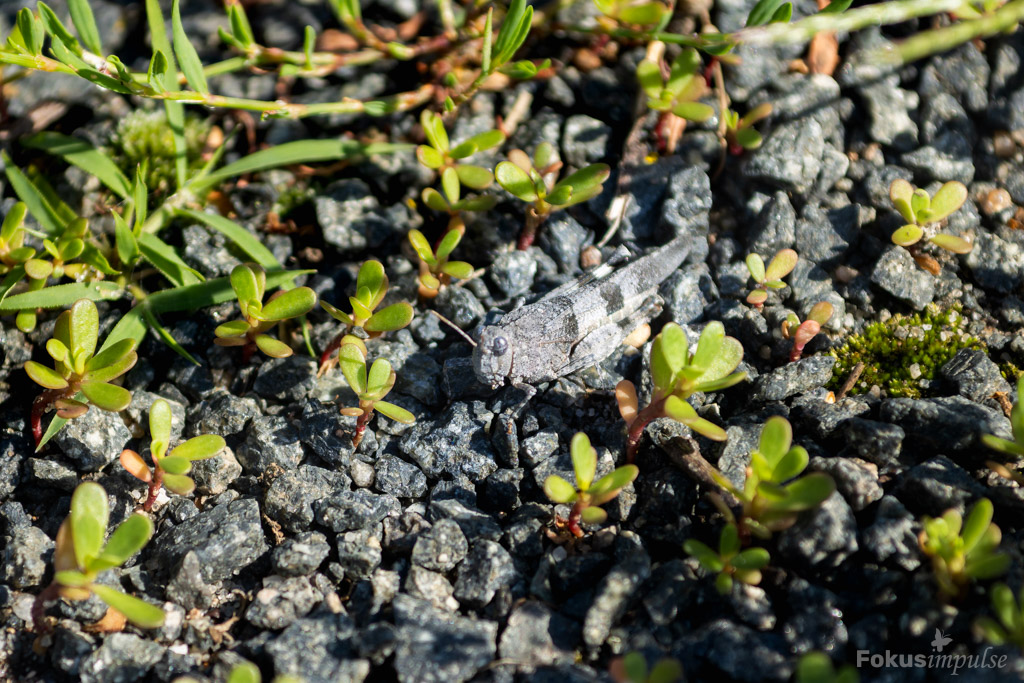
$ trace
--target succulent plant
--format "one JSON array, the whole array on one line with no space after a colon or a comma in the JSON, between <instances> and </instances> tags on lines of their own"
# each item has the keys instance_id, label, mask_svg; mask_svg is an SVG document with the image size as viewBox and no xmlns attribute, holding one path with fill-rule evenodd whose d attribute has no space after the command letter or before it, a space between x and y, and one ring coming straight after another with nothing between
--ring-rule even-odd
<instances>
[{"instance_id":1,"label":"succulent plant","mask_svg":"<svg viewBox=\"0 0 1024 683\"><path fill-rule=\"evenodd\" d=\"M526 223L519 239L519 249L526 249L533 241L537 229L553 211L567 208L595 197L601 192L603 183L610 176L610 167L606 164L592 164L556 182L557 175L562 164L553 146L546 141L537 146L532 160L523 150L515 149L509 152L508 161L499 162L495 170L495 178L500 186L515 197L529 204Z\"/></svg>"},{"instance_id":2,"label":"succulent plant","mask_svg":"<svg viewBox=\"0 0 1024 683\"><path fill-rule=\"evenodd\" d=\"M144 511L150 511L162 486L175 493L184 496L190 494L195 488L195 482L187 475L194 461L214 457L226 446L225 440L221 436L208 434L194 437L168 451L171 441L172 416L169 403L163 399L156 399L150 408L149 419L151 438L150 451L154 468L149 467L138 453L129 449L123 450L120 456L120 463L130 474L149 485L148 495L143 505Z\"/></svg>"},{"instance_id":3,"label":"succulent plant","mask_svg":"<svg viewBox=\"0 0 1024 683\"><path fill-rule=\"evenodd\" d=\"M664 2L644 0L594 0L594 4L602 14L609 18L625 24L643 26L647 26L661 24L671 13L670 8Z\"/></svg>"},{"instance_id":4,"label":"succulent plant","mask_svg":"<svg viewBox=\"0 0 1024 683\"><path fill-rule=\"evenodd\" d=\"M1010 563L1010 556L997 551L1001 538L1000 528L992 523L993 506L990 500L982 498L974 505L964 520L956 509L947 510L940 518L924 518L918 540L922 552L931 558L933 573L941 595L945 600L960 598L971 581L989 579L1005 573Z\"/></svg>"},{"instance_id":5,"label":"succulent plant","mask_svg":"<svg viewBox=\"0 0 1024 683\"><path fill-rule=\"evenodd\" d=\"M895 179L890 186L890 198L896 209L907 223L894 232L891 238L893 243L910 249L913 255L918 256L917 244L924 239L944 249L959 254L966 254L972 250L973 244L958 236L938 231L938 224L960 208L967 199L967 187L957 181L946 182L932 197L923 189L916 188L904 179ZM938 266L917 258L919 264L936 273Z\"/></svg>"},{"instance_id":6,"label":"succulent plant","mask_svg":"<svg viewBox=\"0 0 1024 683\"><path fill-rule=\"evenodd\" d=\"M448 257L462 239L465 229L461 224L447 231L434 252L425 236L417 229L410 230L409 240L414 250L420 258L419 291L422 296L432 297L437 295L441 286L446 285L452 277L463 279L471 277L474 270L471 264L463 261L449 261Z\"/></svg>"},{"instance_id":7,"label":"succulent plant","mask_svg":"<svg viewBox=\"0 0 1024 683\"><path fill-rule=\"evenodd\" d=\"M685 541L683 547L686 553L696 558L705 570L716 575L715 585L720 594L727 594L731 592L735 581L750 585L758 585L762 577L761 571L770 561L770 556L767 550L758 547L742 549L738 528L731 523L722 528L717 551L712 549L701 541L692 538Z\"/></svg>"},{"instance_id":8,"label":"succulent plant","mask_svg":"<svg viewBox=\"0 0 1024 683\"><path fill-rule=\"evenodd\" d=\"M763 141L761 134L753 127L756 123L770 115L772 111L772 104L764 103L751 110L741 118L737 112L727 108L724 117L726 142L730 153L737 156L746 151L752 151L758 149Z\"/></svg>"},{"instance_id":9,"label":"succulent plant","mask_svg":"<svg viewBox=\"0 0 1024 683\"><path fill-rule=\"evenodd\" d=\"M451 213L462 211L482 211L492 208L497 200L491 196L462 196L462 185L475 190L484 190L494 182L494 176L489 169L461 162L474 154L491 149L503 143L507 137L500 130L491 130L480 133L456 145L451 145L441 117L432 111L424 110L421 116L421 124L428 141L428 145L420 145L416 151L417 159L426 167L437 171L440 175L443 195L433 188L424 189L421 196L424 203L434 210Z\"/></svg>"},{"instance_id":10,"label":"succulent plant","mask_svg":"<svg viewBox=\"0 0 1024 683\"><path fill-rule=\"evenodd\" d=\"M991 606L996 618L984 617L979 618L975 625L985 640L994 645L1012 644L1024 652L1024 588L1016 598L1009 586L1003 583L996 583L989 591Z\"/></svg>"},{"instance_id":11,"label":"succulent plant","mask_svg":"<svg viewBox=\"0 0 1024 683\"><path fill-rule=\"evenodd\" d=\"M390 402L382 400L392 389L396 380L396 374L388 360L381 358L375 360L368 370L366 365L367 349L362 340L352 336L346 336L341 344L338 355L340 368L349 386L359 399L359 407L342 408L340 413L357 418L357 424L353 439L353 448L357 448L363 437L367 424L375 411L401 423L412 424L416 418L407 410Z\"/></svg>"},{"instance_id":12,"label":"succulent plant","mask_svg":"<svg viewBox=\"0 0 1024 683\"><path fill-rule=\"evenodd\" d=\"M308 313L316 303L316 294L308 287L300 287L275 293L264 305L263 300L266 287L266 271L255 263L238 264L232 271L230 281L237 298L243 319L220 324L215 330L215 344L222 346L243 346L243 362L247 362L254 348L258 348L267 355L276 358L290 357L293 352L290 345L265 333L276 324Z\"/></svg>"},{"instance_id":13,"label":"succulent plant","mask_svg":"<svg viewBox=\"0 0 1024 683\"><path fill-rule=\"evenodd\" d=\"M769 289L780 289L786 286L782 279L794 269L798 261L798 254L793 249L783 249L776 253L766 268L762 258L756 252L747 256L745 263L752 279L757 283L758 287L747 296L746 301L760 310L767 298Z\"/></svg>"},{"instance_id":14,"label":"succulent plant","mask_svg":"<svg viewBox=\"0 0 1024 683\"><path fill-rule=\"evenodd\" d=\"M681 664L676 659L667 657L659 660L653 667L649 668L643 655L639 652L634 651L612 661L610 668L610 674L617 683L675 683L683 679L683 672Z\"/></svg>"},{"instance_id":15,"label":"succulent plant","mask_svg":"<svg viewBox=\"0 0 1024 683\"><path fill-rule=\"evenodd\" d=\"M165 613L159 608L108 586L97 582L99 574L108 569L121 566L147 543L153 534L153 524L147 516L137 513L131 515L115 529L108 540L104 543L109 516L107 494L101 486L94 482L84 482L77 487L72 496L70 514L58 530L54 553L54 581L37 598L33 606L33 618L37 633L46 633L45 610L46 603L60 597L70 600L83 600L93 594L140 628L156 628L162 625Z\"/></svg>"},{"instance_id":16,"label":"succulent plant","mask_svg":"<svg viewBox=\"0 0 1024 683\"><path fill-rule=\"evenodd\" d=\"M1012 457L1024 457L1024 374L1018 379L1017 388L1017 402L1010 412L1011 431L1013 440L1008 440L989 434L981 435L982 442L988 447Z\"/></svg>"},{"instance_id":17,"label":"succulent plant","mask_svg":"<svg viewBox=\"0 0 1024 683\"><path fill-rule=\"evenodd\" d=\"M650 108L662 112L667 112L686 120L696 122L702 122L714 115L714 108L698 101L708 90L706 82L701 71L701 57L695 48L683 48L670 64L668 78L663 78L660 56L664 48L658 49L656 44L654 49L649 49L647 57L638 64L637 71L637 78L648 99L647 103Z\"/></svg>"},{"instance_id":18,"label":"succulent plant","mask_svg":"<svg viewBox=\"0 0 1024 683\"><path fill-rule=\"evenodd\" d=\"M134 340L124 339L97 353L99 322L98 310L92 301L81 299L59 315L55 323L53 336L46 344L46 350L54 362L54 369L31 360L24 363L24 369L31 379L46 390L33 403L31 423L37 447L42 438L41 418L46 409L55 405L59 417L70 419L83 415L91 405L113 412L121 411L129 405L132 396L129 391L110 382L131 369L137 361Z\"/></svg>"},{"instance_id":19,"label":"succulent plant","mask_svg":"<svg viewBox=\"0 0 1024 683\"><path fill-rule=\"evenodd\" d=\"M343 323L345 327L326 348L320 359L320 375L332 366L331 355L340 347L343 338L355 328L361 328L371 339L389 331L393 331L406 327L412 320L414 313L412 306L405 302L395 303L380 310L376 310L386 296L389 286L389 281L381 263L375 260L368 260L362 264L357 276L356 295L348 298L353 312L347 313L321 299L320 304L333 318Z\"/></svg>"},{"instance_id":20,"label":"succulent plant","mask_svg":"<svg viewBox=\"0 0 1024 683\"><path fill-rule=\"evenodd\" d=\"M806 345L814 338L833 315L834 309L831 303L823 301L815 304L808 314L807 319L801 322L795 313L790 313L781 326L781 333L784 339L792 339L793 345L789 358L790 363L800 359Z\"/></svg>"},{"instance_id":21,"label":"succulent plant","mask_svg":"<svg viewBox=\"0 0 1024 683\"><path fill-rule=\"evenodd\" d=\"M766 421L761 431L758 448L752 451L743 486L738 487L716 469L710 473L717 484L737 499L741 506L740 514L736 516L716 493L713 499L728 521L736 523L741 538L746 539L750 534L767 540L772 533L793 526L801 512L815 508L835 491L835 481L825 473L813 473L801 477L810 459L805 448L792 445L792 427L785 418L773 416Z\"/></svg>"},{"instance_id":22,"label":"succulent plant","mask_svg":"<svg viewBox=\"0 0 1024 683\"><path fill-rule=\"evenodd\" d=\"M566 525L570 532L577 537L585 535L579 523L600 524L606 520L607 514L600 506L616 497L622 489L636 478L639 472L635 465L625 465L594 481L597 463L597 454L586 434L578 431L574 436L570 445L570 452L576 481L575 486L558 475L551 475L546 478L543 487L548 498L558 504L573 504Z\"/></svg>"},{"instance_id":23,"label":"succulent plant","mask_svg":"<svg viewBox=\"0 0 1024 683\"><path fill-rule=\"evenodd\" d=\"M859 675L856 669L850 665L844 665L837 671L828 655L823 652L814 651L804 654L798 661L795 674L795 683L859 683Z\"/></svg>"},{"instance_id":24,"label":"succulent plant","mask_svg":"<svg viewBox=\"0 0 1024 683\"><path fill-rule=\"evenodd\" d=\"M742 360L743 348L737 340L725 335L724 326L719 322L711 322L704 329L699 338L696 351L691 355L687 338L681 327L674 323L668 323L656 337L651 347L650 368L654 389L651 402L640 411L636 389L632 382L623 379L616 387L616 396L620 412L628 427L627 462L633 462L644 429L649 422L660 417L668 417L680 422L711 440L725 441L725 430L698 415L686 400L694 393L719 391L732 386L746 378L746 372L733 372Z\"/></svg>"}]
</instances>

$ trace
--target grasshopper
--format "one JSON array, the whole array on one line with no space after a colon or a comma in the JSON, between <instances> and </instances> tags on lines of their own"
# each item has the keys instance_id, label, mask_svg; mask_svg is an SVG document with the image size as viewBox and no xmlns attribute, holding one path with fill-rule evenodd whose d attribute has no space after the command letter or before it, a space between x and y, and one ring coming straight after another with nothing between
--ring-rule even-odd
<instances>
[{"instance_id":1,"label":"grasshopper","mask_svg":"<svg viewBox=\"0 0 1024 683\"><path fill-rule=\"evenodd\" d=\"M494 324L480 328L472 359L475 375L482 382L496 389L506 381L527 393L527 402L536 392L533 384L545 382L597 364L611 354L633 330L657 316L661 310L663 302L656 292L660 283L679 267L689 252L691 236L681 236L617 269L611 267L627 258L623 249L607 263L581 279L558 287L534 303L520 307L503 316Z\"/></svg>"}]
</instances>

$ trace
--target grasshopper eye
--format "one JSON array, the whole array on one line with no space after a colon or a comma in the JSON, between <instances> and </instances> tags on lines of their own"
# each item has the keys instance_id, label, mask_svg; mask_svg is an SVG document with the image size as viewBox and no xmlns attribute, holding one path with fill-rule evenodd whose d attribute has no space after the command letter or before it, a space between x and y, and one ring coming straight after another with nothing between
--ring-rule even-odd
<instances>
[{"instance_id":1,"label":"grasshopper eye","mask_svg":"<svg viewBox=\"0 0 1024 683\"><path fill-rule=\"evenodd\" d=\"M493 341L491 345L491 350L494 355L501 356L507 352L508 348L508 344L506 338L502 336L498 336Z\"/></svg>"}]
</instances>

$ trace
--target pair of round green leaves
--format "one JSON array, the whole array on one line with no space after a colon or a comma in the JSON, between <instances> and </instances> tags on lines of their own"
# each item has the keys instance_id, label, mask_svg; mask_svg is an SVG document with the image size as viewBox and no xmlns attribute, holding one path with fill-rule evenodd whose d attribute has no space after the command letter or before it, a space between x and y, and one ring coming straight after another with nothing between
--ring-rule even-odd
<instances>
[{"instance_id":1,"label":"pair of round green leaves","mask_svg":"<svg viewBox=\"0 0 1024 683\"><path fill-rule=\"evenodd\" d=\"M441 283L437 276L442 274L461 279L469 278L474 270L471 264L461 261L449 261L448 257L461 240L465 229L460 227L448 230L441 240L435 253L423 233L415 229L409 231L409 240L413 248L429 269L429 273L420 277L422 284L429 289L436 290Z\"/></svg>"},{"instance_id":2,"label":"pair of round green leaves","mask_svg":"<svg viewBox=\"0 0 1024 683\"><path fill-rule=\"evenodd\" d=\"M390 392L396 382L396 374L388 360L382 358L378 359L367 370L366 363L366 348L360 341L349 337L347 342L342 344L339 350L339 365L347 382L360 401L361 407L342 411L351 415L361 415L367 410L374 410L394 420L407 424L414 423L415 417L407 410L382 399Z\"/></svg>"},{"instance_id":3,"label":"pair of round green leaves","mask_svg":"<svg viewBox=\"0 0 1024 683\"><path fill-rule=\"evenodd\" d=\"M133 368L137 360L134 340L124 338L97 354L99 321L96 306L92 301L81 299L59 315L55 323L53 337L46 343L46 350L54 361L54 369L33 361L27 361L23 368L33 381L47 389L57 391L66 390L69 396L80 390L90 403L102 409L116 412L125 409L131 401L131 394L125 388L108 383ZM67 418L77 417L85 412L88 406L80 401L63 396L57 403L58 415Z\"/></svg>"},{"instance_id":4,"label":"pair of round green leaves","mask_svg":"<svg viewBox=\"0 0 1024 683\"><path fill-rule=\"evenodd\" d=\"M356 289L356 296L348 298L353 312L349 314L324 301L320 302L322 307L334 318L347 326L360 327L372 335L404 328L411 322L414 312L412 306L405 302L400 302L375 311L387 294L389 283L382 263L376 260L369 260L363 263L357 276Z\"/></svg>"},{"instance_id":5,"label":"pair of round green leaves","mask_svg":"<svg viewBox=\"0 0 1024 683\"><path fill-rule=\"evenodd\" d=\"M946 182L931 198L925 190L914 188L907 180L895 179L890 187L890 199L907 224L894 232L891 238L894 243L901 246L908 247L920 241L925 235L924 226L942 221L962 206L967 197L967 189L963 184L956 181ZM929 236L929 241L953 253L964 254L970 252L973 247L971 243L958 236L942 233Z\"/></svg>"},{"instance_id":6,"label":"pair of round green leaves","mask_svg":"<svg viewBox=\"0 0 1024 683\"><path fill-rule=\"evenodd\" d=\"M621 489L633 481L638 476L639 470L635 465L627 465L616 469L596 481L597 453L586 434L579 431L573 438L570 445L570 453L576 481L575 487L559 475L551 475L545 480L543 488L549 499L556 503L567 504L579 501L585 505L581 511L581 519L587 523L598 524L604 521L608 515L598 506L616 497Z\"/></svg>"},{"instance_id":7,"label":"pair of round green leaves","mask_svg":"<svg viewBox=\"0 0 1024 683\"><path fill-rule=\"evenodd\" d=\"M767 299L767 289L780 289L786 286L781 280L795 268L798 261L798 254L793 249L783 249L776 253L767 267L760 255L753 253L747 256L745 262L752 279L758 284L759 288L750 293L747 298L747 302L759 306Z\"/></svg>"},{"instance_id":8,"label":"pair of round green leaves","mask_svg":"<svg viewBox=\"0 0 1024 683\"><path fill-rule=\"evenodd\" d=\"M84 482L77 487L72 497L70 514L59 530L55 551L55 580L62 588L62 594L71 599L83 599L93 592L110 606L122 613L129 621L143 628L157 628L164 622L164 612L157 607L104 585L95 583L96 576L104 570L122 565L148 542L153 533L153 524L146 515L135 513L118 526L104 544L109 517L109 511L106 492L98 483Z\"/></svg>"},{"instance_id":9,"label":"pair of round green leaves","mask_svg":"<svg viewBox=\"0 0 1024 683\"><path fill-rule=\"evenodd\" d=\"M990 500L983 498L976 503L968 514L965 521L955 509L947 510L941 517L925 519L920 542L921 548L927 555L940 558L955 574L959 566L966 577L981 579L993 578L1004 573L1010 564L1010 556L996 551L1001 541L1001 530L992 523L994 508Z\"/></svg>"},{"instance_id":10,"label":"pair of round green leaves","mask_svg":"<svg viewBox=\"0 0 1024 683\"><path fill-rule=\"evenodd\" d=\"M179 495L188 495L194 490L195 484L188 475L194 461L207 459L215 456L226 446L225 440L217 435L202 435L194 437L177 446L168 453L171 438L172 422L172 413L169 403L163 399L157 399L150 408L149 419L151 438L150 450L155 467L163 471L161 479L166 488ZM141 481L148 483L153 480L153 473L139 454L127 449L120 455L120 462L127 471Z\"/></svg>"},{"instance_id":11,"label":"pair of round green leaves","mask_svg":"<svg viewBox=\"0 0 1024 683\"><path fill-rule=\"evenodd\" d=\"M695 122L704 122L714 114L714 110L711 106L698 102L707 90L707 85L701 72L701 57L695 48L684 48L672 62L667 80L663 80L660 63L651 59L645 59L637 66L637 76L640 86L648 97L648 106L657 111L670 112L681 118Z\"/></svg>"},{"instance_id":12,"label":"pair of round green leaves","mask_svg":"<svg viewBox=\"0 0 1024 683\"><path fill-rule=\"evenodd\" d=\"M738 529L735 524L727 524L721 531L717 553L703 542L691 538L684 542L683 547L686 553L696 558L705 570L717 574L716 585L720 593L728 593L732 588L734 578L750 585L757 585L761 579L760 571L770 563L770 555L766 549L755 547L742 549Z\"/></svg>"},{"instance_id":13,"label":"pair of round green leaves","mask_svg":"<svg viewBox=\"0 0 1024 683\"><path fill-rule=\"evenodd\" d=\"M476 165L457 163L479 152L493 148L503 143L506 137L501 131L491 130L480 133L451 148L441 116L426 109L421 116L421 124L429 144L419 146L416 151L418 161L428 168L440 171L444 196L431 188L425 189L422 194L423 201L434 210L450 212L464 210L479 211L492 208L496 201L493 197L461 197L461 185L477 190L485 189L493 183L494 177L489 169Z\"/></svg>"},{"instance_id":14,"label":"pair of round green leaves","mask_svg":"<svg viewBox=\"0 0 1024 683\"><path fill-rule=\"evenodd\" d=\"M606 164L592 164L564 178L548 190L542 172L548 168L554 155L543 142L535 153L535 159L531 162L528 156L520 150L513 150L509 155L510 161L500 161L495 170L495 176L499 185L508 192L523 201L538 204L538 213L548 213L551 207L564 208L589 200L601 192L603 182L610 176L610 167Z\"/></svg>"}]
</instances>

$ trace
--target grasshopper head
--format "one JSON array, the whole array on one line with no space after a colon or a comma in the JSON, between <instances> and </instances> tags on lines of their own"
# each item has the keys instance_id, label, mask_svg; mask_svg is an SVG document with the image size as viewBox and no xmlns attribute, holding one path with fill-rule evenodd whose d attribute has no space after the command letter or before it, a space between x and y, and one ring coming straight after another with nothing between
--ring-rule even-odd
<instances>
[{"instance_id":1,"label":"grasshopper head","mask_svg":"<svg viewBox=\"0 0 1024 683\"><path fill-rule=\"evenodd\" d=\"M480 381L496 388L502 385L511 372L513 356L509 343L501 328L494 326L486 326L480 331L478 343L473 352L473 365L475 373Z\"/></svg>"}]
</instances>

